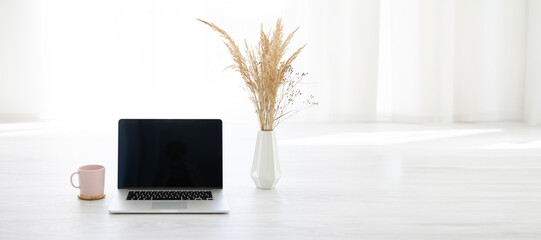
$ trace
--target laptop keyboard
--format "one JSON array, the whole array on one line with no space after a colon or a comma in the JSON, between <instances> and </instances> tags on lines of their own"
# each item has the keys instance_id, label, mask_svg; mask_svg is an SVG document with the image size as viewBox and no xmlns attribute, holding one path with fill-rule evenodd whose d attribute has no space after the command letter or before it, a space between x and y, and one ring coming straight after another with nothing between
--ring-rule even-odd
<instances>
[{"instance_id":1,"label":"laptop keyboard","mask_svg":"<svg viewBox=\"0 0 541 240\"><path fill-rule=\"evenodd\" d=\"M128 193L127 200L213 200L212 193L211 191L197 191L177 190L172 191L129 191Z\"/></svg>"}]
</instances>

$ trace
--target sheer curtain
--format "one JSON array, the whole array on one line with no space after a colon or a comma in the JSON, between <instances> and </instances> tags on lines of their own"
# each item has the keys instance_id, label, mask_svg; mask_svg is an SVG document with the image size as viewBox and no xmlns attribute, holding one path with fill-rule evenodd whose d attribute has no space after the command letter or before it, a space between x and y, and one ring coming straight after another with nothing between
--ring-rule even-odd
<instances>
[{"instance_id":1,"label":"sheer curtain","mask_svg":"<svg viewBox=\"0 0 541 240\"><path fill-rule=\"evenodd\" d=\"M442 122L523 121L533 125L541 125L541 33L541 0L382 0L349 2L346 6L340 1L320 5L314 8L326 10L315 17L308 17L303 24L322 33L319 39L313 31L308 33L308 39L314 46L305 67L316 74L317 86L315 90L321 98L321 106L305 115L306 119L317 119L327 121L383 121L406 122Z\"/></svg>"},{"instance_id":2,"label":"sheer curtain","mask_svg":"<svg viewBox=\"0 0 541 240\"><path fill-rule=\"evenodd\" d=\"M309 43L294 65L296 71L310 73L303 91L314 94L321 104L298 115L290 121L311 122L393 121L402 122L444 122L523 121L533 124L541 123L541 40L541 2L533 0L337 0L220 1L216 0L190 1L121 0L71 1L66 0L36 1L29 0L13 1L0 1L0 122L9 118L84 119L105 119L125 117L192 118L216 117L232 121L255 121L255 115L237 73L223 70L231 61L218 35L194 19L199 18L211 21L226 30L239 42L245 39L250 43L256 43L260 24L268 31L279 17L283 18L287 31L300 27L290 49Z\"/></svg>"},{"instance_id":3,"label":"sheer curtain","mask_svg":"<svg viewBox=\"0 0 541 240\"><path fill-rule=\"evenodd\" d=\"M529 0L527 3L528 10L527 11L527 31L526 64L526 76L524 86L525 91L524 108L524 120L530 124L535 125L541 125L541 45L541 1Z\"/></svg>"},{"instance_id":4,"label":"sheer curtain","mask_svg":"<svg viewBox=\"0 0 541 240\"><path fill-rule=\"evenodd\" d=\"M378 109L387 114L388 119L396 121L476 122L481 121L526 121L532 124L539 124L540 105L537 95L541 94L539 68L534 67L539 65L539 23L539 1L498 0L494 1L472 0L420 0L416 1L382 0L381 48L380 75L379 82L388 88L379 90L387 93L381 101L389 103Z\"/></svg>"}]
</instances>

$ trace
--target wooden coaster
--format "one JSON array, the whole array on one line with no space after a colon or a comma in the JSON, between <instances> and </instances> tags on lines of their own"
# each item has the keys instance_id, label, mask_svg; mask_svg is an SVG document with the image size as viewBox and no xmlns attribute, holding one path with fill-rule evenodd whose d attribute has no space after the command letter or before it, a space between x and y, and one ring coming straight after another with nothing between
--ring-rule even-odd
<instances>
[{"instance_id":1,"label":"wooden coaster","mask_svg":"<svg viewBox=\"0 0 541 240\"><path fill-rule=\"evenodd\" d=\"M84 196L79 194L78 197L79 199L86 200L96 200L101 199L105 197L105 194L100 195L96 196Z\"/></svg>"}]
</instances>

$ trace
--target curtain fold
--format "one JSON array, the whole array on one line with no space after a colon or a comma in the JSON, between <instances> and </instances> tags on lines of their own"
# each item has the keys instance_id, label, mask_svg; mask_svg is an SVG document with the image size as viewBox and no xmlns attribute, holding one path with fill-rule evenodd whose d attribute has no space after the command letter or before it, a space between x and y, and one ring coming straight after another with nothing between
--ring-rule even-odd
<instances>
[{"instance_id":1,"label":"curtain fold","mask_svg":"<svg viewBox=\"0 0 541 240\"><path fill-rule=\"evenodd\" d=\"M535 0L529 0L527 3L527 40L526 63L526 75L524 87L525 91L524 100L524 120L531 125L541 125L541 1Z\"/></svg>"},{"instance_id":2,"label":"curtain fold","mask_svg":"<svg viewBox=\"0 0 541 240\"><path fill-rule=\"evenodd\" d=\"M42 41L42 33L44 30L42 22L42 5L38 1L22 0L20 1L0 1L0 123L4 122L31 121L37 119L41 108L45 107L43 102L40 102L44 89L47 89L47 74L44 62L44 56L43 52L45 47Z\"/></svg>"},{"instance_id":3,"label":"curtain fold","mask_svg":"<svg viewBox=\"0 0 541 240\"><path fill-rule=\"evenodd\" d=\"M306 90L316 96L320 105L301 114L298 118L307 121L324 121L339 122L372 121L376 120L377 92L378 73L380 0L347 0L337 1L305 0L295 13L304 15L300 27L299 37L308 44L299 61L303 70L309 73L308 82Z\"/></svg>"}]
</instances>

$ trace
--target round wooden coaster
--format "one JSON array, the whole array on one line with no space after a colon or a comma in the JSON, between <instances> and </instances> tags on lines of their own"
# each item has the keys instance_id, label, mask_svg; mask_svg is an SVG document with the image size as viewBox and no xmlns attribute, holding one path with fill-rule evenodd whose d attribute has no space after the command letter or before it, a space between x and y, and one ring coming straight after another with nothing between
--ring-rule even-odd
<instances>
[{"instance_id":1,"label":"round wooden coaster","mask_svg":"<svg viewBox=\"0 0 541 240\"><path fill-rule=\"evenodd\" d=\"M101 199L105 197L105 194L100 195L96 196L84 196L79 194L78 197L79 199L86 200L96 200Z\"/></svg>"}]
</instances>

